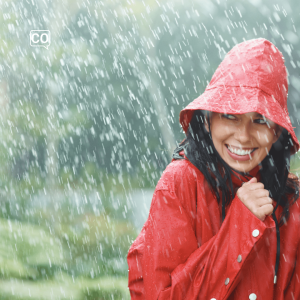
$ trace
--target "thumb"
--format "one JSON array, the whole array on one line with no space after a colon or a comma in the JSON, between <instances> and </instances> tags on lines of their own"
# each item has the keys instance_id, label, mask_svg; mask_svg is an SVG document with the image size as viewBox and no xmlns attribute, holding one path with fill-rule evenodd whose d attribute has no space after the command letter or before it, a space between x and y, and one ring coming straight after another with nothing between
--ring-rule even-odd
<instances>
[{"instance_id":1,"label":"thumb","mask_svg":"<svg viewBox=\"0 0 300 300\"><path fill-rule=\"evenodd\" d=\"M255 177L251 178L251 180L250 178L249 183L253 183L257 182L257 178Z\"/></svg>"},{"instance_id":2,"label":"thumb","mask_svg":"<svg viewBox=\"0 0 300 300\"><path fill-rule=\"evenodd\" d=\"M251 178L248 182L246 182L242 185L246 185L250 183L254 183L257 182L257 178L255 177Z\"/></svg>"}]
</instances>

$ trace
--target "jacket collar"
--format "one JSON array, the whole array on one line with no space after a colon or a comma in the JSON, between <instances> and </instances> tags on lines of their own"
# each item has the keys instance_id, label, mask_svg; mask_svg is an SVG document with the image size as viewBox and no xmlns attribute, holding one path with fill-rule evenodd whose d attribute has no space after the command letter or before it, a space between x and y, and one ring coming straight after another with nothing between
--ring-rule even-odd
<instances>
[{"instance_id":1,"label":"jacket collar","mask_svg":"<svg viewBox=\"0 0 300 300\"><path fill-rule=\"evenodd\" d=\"M258 182L259 182L261 178L260 173L261 166L259 165L257 166L249 172L244 175L245 176L241 175L234 170L231 171L233 171L233 175L231 177L232 181L235 186L239 187L243 184L241 183L248 182L252 177L256 177Z\"/></svg>"},{"instance_id":2,"label":"jacket collar","mask_svg":"<svg viewBox=\"0 0 300 300\"><path fill-rule=\"evenodd\" d=\"M256 177L258 182L259 182L261 178L260 171L261 167L262 166L258 165L249 172L244 175L240 175L239 173L232 169L233 173L231 177L234 187L240 187L244 182L248 182L252 177ZM183 150L179 152L180 157L181 156L183 156L184 159L188 160Z\"/></svg>"}]
</instances>

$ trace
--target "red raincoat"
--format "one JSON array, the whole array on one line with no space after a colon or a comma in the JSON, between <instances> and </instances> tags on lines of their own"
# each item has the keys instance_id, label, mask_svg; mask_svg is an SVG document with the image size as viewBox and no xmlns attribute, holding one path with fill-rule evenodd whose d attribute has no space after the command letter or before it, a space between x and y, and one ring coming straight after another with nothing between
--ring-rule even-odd
<instances>
[{"instance_id":1,"label":"red raincoat","mask_svg":"<svg viewBox=\"0 0 300 300\"><path fill-rule=\"evenodd\" d=\"M235 196L227 210L225 219L221 225L221 208L209 187L204 175L184 156L183 160L173 160L165 170L155 189L148 218L140 234L131 247L128 254L129 276L129 287L132 299L160 300L167 299L209 299L239 299L262 300L281 299L300 299L300 225L300 199L290 207L290 217L284 226L280 226L280 256L277 285L273 284L276 253L276 235L275 224L272 218L268 217L262 222ZM181 122L186 131L193 109L208 109L210 102L199 101L213 90L215 99L217 93L221 93L222 84L227 93L231 87L246 96L245 112L241 108L241 103L226 110L227 113L244 113L250 111L257 111L265 115L268 109L277 107L277 117L269 118L288 130L294 142L291 150L292 154L300 148L289 121L281 117L287 113L286 106L280 104L279 100L286 101L287 88L278 87L282 94L269 94L260 91L260 87L266 90L261 81L255 82L259 86L249 85L252 89L243 87L242 76L231 67L233 77L238 74L242 79L233 86L224 81L224 63L229 56L238 52L239 59L243 59L243 46L261 50L275 46L263 38L238 45L228 54L216 72L207 91L181 112ZM276 101L281 105L271 103L263 108L254 108L253 103L261 101ZM221 86L214 85L217 81L216 75L220 69L223 74ZM259 165L249 173L260 181ZM242 181L233 176L232 180L235 188L241 187ZM280 205L276 211L276 218L279 219L282 209ZM252 97L248 102L247 88ZM250 53L243 63L249 62ZM277 48L273 53L281 55ZM218 111L220 106L209 110ZM231 97L233 104L237 97ZM278 78L277 83L286 79ZM277 56L272 61L280 60Z\"/></svg>"}]
</instances>

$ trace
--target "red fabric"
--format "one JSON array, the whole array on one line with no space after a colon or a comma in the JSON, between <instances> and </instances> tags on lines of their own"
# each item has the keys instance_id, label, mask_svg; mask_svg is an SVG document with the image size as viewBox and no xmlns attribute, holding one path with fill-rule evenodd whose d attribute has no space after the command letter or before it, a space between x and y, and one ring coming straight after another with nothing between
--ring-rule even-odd
<instances>
[{"instance_id":1,"label":"red fabric","mask_svg":"<svg viewBox=\"0 0 300 300\"><path fill-rule=\"evenodd\" d=\"M149 216L140 234L131 247L128 254L129 278L129 287L132 299L160 300L227 299L233 300L248 299L250 294L254 293L258 299L271 300L286 299L284 300L300 299L300 266L299 259L300 255L299 238L300 212L299 201L290 207L290 217L286 225L280 227L281 245L280 260L277 285L273 285L275 258L276 260L276 233L274 221L270 216L263 222L254 216L244 205L236 195L226 213L225 220L221 226L221 209L209 188L203 174L186 159L184 160L173 160L166 169L158 183L153 196ZM258 167L249 172L259 178ZM241 181L234 177L233 180L237 187L241 185ZM255 229L259 230L259 234L256 238L251 234ZM277 219L282 210L280 206L276 212ZM239 255L243 256L240 263L237 259ZM225 285L225 279L229 277L229 283Z\"/></svg>"},{"instance_id":2,"label":"red fabric","mask_svg":"<svg viewBox=\"0 0 300 300\"><path fill-rule=\"evenodd\" d=\"M186 132L194 110L205 110L222 113L241 114L252 112L257 112L286 129L291 135L293 142L291 149L292 155L299 150L299 143L294 131L289 117L287 105L288 86L287 73L282 53L269 41L263 38L259 38L243 42L232 48L218 67L204 93L197 98L181 111L180 116L180 122L185 132Z\"/></svg>"}]
</instances>

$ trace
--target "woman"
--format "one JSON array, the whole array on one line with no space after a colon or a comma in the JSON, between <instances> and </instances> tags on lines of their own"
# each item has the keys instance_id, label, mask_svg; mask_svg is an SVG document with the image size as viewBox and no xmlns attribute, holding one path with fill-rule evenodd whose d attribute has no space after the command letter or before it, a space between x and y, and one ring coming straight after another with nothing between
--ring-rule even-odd
<instances>
[{"instance_id":1,"label":"woman","mask_svg":"<svg viewBox=\"0 0 300 300\"><path fill-rule=\"evenodd\" d=\"M287 108L287 74L282 54L270 41L261 38L237 44L226 56L218 68L204 93L180 112L180 121L187 137L175 151L171 163L164 172L155 189L148 219L140 234L131 247L128 254L129 276L129 287L132 299L251 299L300 299L300 229L299 181L297 177L289 173L290 156L299 150L299 144L290 121Z\"/></svg>"}]
</instances>

